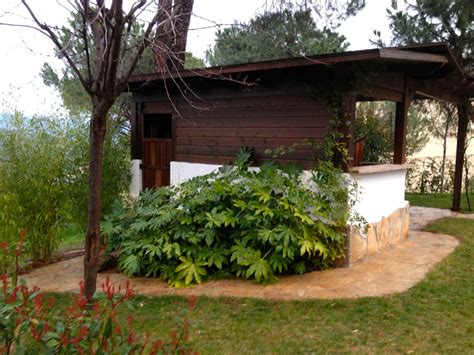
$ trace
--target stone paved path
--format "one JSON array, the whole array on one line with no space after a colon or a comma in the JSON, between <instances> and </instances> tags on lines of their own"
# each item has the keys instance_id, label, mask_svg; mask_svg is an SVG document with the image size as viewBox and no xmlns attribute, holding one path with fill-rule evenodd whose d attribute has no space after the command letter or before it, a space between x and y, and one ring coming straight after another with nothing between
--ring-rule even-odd
<instances>
[{"instance_id":1,"label":"stone paved path","mask_svg":"<svg viewBox=\"0 0 474 355\"><path fill-rule=\"evenodd\" d=\"M452 236L416 231L423 225L446 215L443 210L429 209L425 210L413 207L412 225L414 229L411 233L409 239L397 245L348 268L341 268L293 276L281 277L277 283L264 286L245 280L223 280L213 281L184 289L169 288L165 282L150 278L130 278L131 286L137 294L153 296L172 295L194 295L245 297L283 300L352 298L383 295L404 292L423 279L430 270L457 247L459 241ZM82 277L82 257L80 257L39 268L24 277L29 285L38 285L43 291L72 292L78 291L78 284ZM99 285L108 276L114 284L125 284L127 277L120 274L99 275Z\"/></svg>"},{"instance_id":2,"label":"stone paved path","mask_svg":"<svg viewBox=\"0 0 474 355\"><path fill-rule=\"evenodd\" d=\"M454 217L474 219L474 214L465 214L457 212L452 211L447 209L431 208L415 206L410 206L410 231L417 231L422 229L422 227L438 219L446 217Z\"/></svg>"}]
</instances>

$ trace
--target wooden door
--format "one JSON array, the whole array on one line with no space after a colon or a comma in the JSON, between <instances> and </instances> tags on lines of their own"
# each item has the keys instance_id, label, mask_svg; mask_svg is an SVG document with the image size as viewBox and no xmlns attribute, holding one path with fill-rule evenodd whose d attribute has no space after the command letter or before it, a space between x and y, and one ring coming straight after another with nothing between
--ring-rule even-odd
<instances>
[{"instance_id":1,"label":"wooden door","mask_svg":"<svg viewBox=\"0 0 474 355\"><path fill-rule=\"evenodd\" d=\"M171 129L171 115L163 114L148 114L143 117L144 120L142 142L142 160L143 188L157 188L162 186L166 186L170 184L170 163L173 157L173 142Z\"/></svg>"}]
</instances>

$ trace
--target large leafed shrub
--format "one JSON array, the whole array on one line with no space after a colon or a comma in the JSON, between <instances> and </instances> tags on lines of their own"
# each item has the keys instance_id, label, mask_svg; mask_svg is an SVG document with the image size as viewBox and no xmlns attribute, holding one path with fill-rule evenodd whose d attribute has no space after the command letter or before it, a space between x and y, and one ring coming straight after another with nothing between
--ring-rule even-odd
<instances>
[{"instance_id":1,"label":"large leafed shrub","mask_svg":"<svg viewBox=\"0 0 474 355\"><path fill-rule=\"evenodd\" d=\"M327 164L312 172L303 184L301 180L301 170L269 164L262 166L259 171L248 169L246 159L241 159L233 166L224 166L214 173L193 179L178 186L172 186L142 193L139 199L123 203L105 221L102 228L111 248L120 250L119 268L129 275L159 276L176 287L200 282L203 278L218 274L242 276L260 281L273 281L277 274L300 273L332 266L334 262L344 257L344 243L348 212L348 193L341 174Z\"/></svg>"}]
</instances>

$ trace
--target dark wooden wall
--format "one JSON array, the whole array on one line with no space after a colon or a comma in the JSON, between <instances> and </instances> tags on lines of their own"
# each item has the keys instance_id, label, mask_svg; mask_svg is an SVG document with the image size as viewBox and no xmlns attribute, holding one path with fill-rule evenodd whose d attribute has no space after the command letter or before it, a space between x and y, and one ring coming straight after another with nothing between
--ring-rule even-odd
<instances>
[{"instance_id":1,"label":"dark wooden wall","mask_svg":"<svg viewBox=\"0 0 474 355\"><path fill-rule=\"evenodd\" d=\"M271 83L244 88L235 84L203 85L196 92L203 100L198 100L190 95L186 98L194 100L192 105L178 93L172 96L174 108L160 90L152 90L145 94L134 95L134 100L140 104L142 113L173 112L174 161L220 164L234 160L241 147L246 146L254 150L254 162L258 165L272 157L264 151L282 146L289 147L299 143L295 150L275 160L287 163L297 163L306 168L310 168L317 154L316 149L306 146L305 142L321 143L328 131L329 121L333 113L331 108L322 100L312 98L301 83L279 81L277 84Z\"/></svg>"}]
</instances>

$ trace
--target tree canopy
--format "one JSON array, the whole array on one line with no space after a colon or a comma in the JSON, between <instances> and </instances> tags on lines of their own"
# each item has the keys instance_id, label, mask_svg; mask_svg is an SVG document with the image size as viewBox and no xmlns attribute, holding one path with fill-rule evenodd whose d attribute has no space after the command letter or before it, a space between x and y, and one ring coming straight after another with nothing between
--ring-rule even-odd
<instances>
[{"instance_id":1,"label":"tree canopy","mask_svg":"<svg viewBox=\"0 0 474 355\"><path fill-rule=\"evenodd\" d=\"M473 55L474 47L474 2L470 0L417 0L413 3L404 0L406 7L402 10L398 10L398 1L394 0L392 3L392 8L387 10L390 22L390 28L392 32L392 45L404 45L435 42L446 42L450 47L454 55L467 74L473 76L474 74L474 59ZM381 44L379 32L379 38L376 42Z\"/></svg>"},{"instance_id":2,"label":"tree canopy","mask_svg":"<svg viewBox=\"0 0 474 355\"><path fill-rule=\"evenodd\" d=\"M267 12L257 16L248 23L236 23L225 29L217 31L214 48L207 51L206 58L211 66L250 62L273 59L310 55L342 51L349 47L345 37L327 28L318 29L309 9L294 11L288 8L281 11Z\"/></svg>"}]
</instances>

